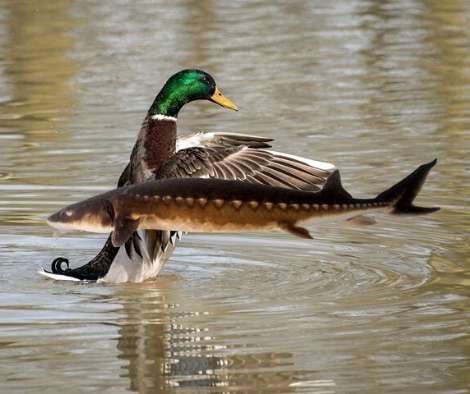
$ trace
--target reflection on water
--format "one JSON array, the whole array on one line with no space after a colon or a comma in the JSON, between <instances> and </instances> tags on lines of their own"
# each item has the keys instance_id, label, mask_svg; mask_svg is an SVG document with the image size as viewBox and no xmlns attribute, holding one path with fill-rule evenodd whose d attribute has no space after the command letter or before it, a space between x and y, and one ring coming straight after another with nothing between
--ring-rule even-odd
<instances>
[{"instance_id":1,"label":"reflection on water","mask_svg":"<svg viewBox=\"0 0 470 394\"><path fill-rule=\"evenodd\" d=\"M5 219L15 223L33 223L38 220L31 215L33 210L16 200L19 194L28 202L28 193L32 201L37 200L38 195L28 184L49 184L54 177L50 171L50 163L54 161L54 155L50 150L49 144L54 143L61 147L67 140L67 121L76 104L75 94L70 81L78 67L68 57L68 52L73 48L73 39L67 34L76 22L68 14L70 1L57 1L39 2L33 8L29 1L0 1L3 18L1 32L1 55L2 94L0 105L0 137L3 144L0 165L0 179L10 180L11 189L1 196L0 212L5 214Z\"/></svg>"},{"instance_id":2,"label":"reflection on water","mask_svg":"<svg viewBox=\"0 0 470 394\"><path fill-rule=\"evenodd\" d=\"M67 14L70 7L70 1L56 1L40 2L32 8L30 2L20 1L2 1L2 8L4 15L4 39L2 51L2 73L6 82L2 87L4 96L0 106L1 131L19 131L26 137L22 143L35 147L41 140L50 138L62 131L61 122L67 119L75 105L74 92L69 82L78 67L67 56L73 45L73 39L67 34L74 26L74 20ZM20 124L21 129L17 129Z\"/></svg>"},{"instance_id":3,"label":"reflection on water","mask_svg":"<svg viewBox=\"0 0 470 394\"><path fill-rule=\"evenodd\" d=\"M74 92L69 82L77 67L67 56L73 45L73 39L66 35L74 25L73 19L66 15L70 6L70 1L56 1L40 2L33 8L28 2L16 1L4 1L2 7L4 19L3 72L6 82L2 87L7 94L2 101L1 109L2 129L12 129L21 120L22 131L26 134L42 134L50 135L57 134L57 122L68 117L75 104Z\"/></svg>"},{"instance_id":4,"label":"reflection on water","mask_svg":"<svg viewBox=\"0 0 470 394\"><path fill-rule=\"evenodd\" d=\"M126 286L115 293L123 307L123 314L119 321L119 337L117 347L120 353L119 357L128 363L122 376L130 379L130 389L141 393L162 392L176 387L190 390L199 387L218 387L222 388L239 387L262 384L266 387L288 389L292 376L272 373L268 376L258 376L260 370L266 370L293 364L291 353L283 353L249 352L245 354L230 354L240 347L226 344L214 335L212 331L200 316L211 316L210 312L202 311L181 312L179 304L170 303L165 291L167 287L178 286L179 279L168 277L159 282L158 289L152 284L140 286ZM242 379L230 371L234 369L246 371ZM179 323L184 318L187 324ZM136 305L136 298L141 301Z\"/></svg>"},{"instance_id":5,"label":"reflection on water","mask_svg":"<svg viewBox=\"0 0 470 394\"><path fill-rule=\"evenodd\" d=\"M469 3L461 0L441 1L235 2L178 0L172 3L139 1L98 2L52 1L0 0L0 352L2 359L0 378L4 392L98 392L243 392L370 393L400 391L418 393L467 393L470 382L468 327L470 271L469 212L470 88ZM445 209L430 217L377 217L378 224L360 229L339 223L311 226L315 238L311 243L278 234L187 236L158 280L143 284L114 286L53 283L39 278L35 271L59 255L69 255L73 264L81 264L101 247L102 238L84 233L54 239L42 218L53 210L112 185L125 164L144 113L162 83L172 72L184 67L201 67L214 74L224 92L238 103L242 111L234 114L207 103L192 103L182 112L180 129L254 133L276 138L276 149L334 162L341 168L346 187L356 194L373 194L397 180L419 163L437 156L440 161L420 197L423 205L440 205Z\"/></svg>"}]
</instances>

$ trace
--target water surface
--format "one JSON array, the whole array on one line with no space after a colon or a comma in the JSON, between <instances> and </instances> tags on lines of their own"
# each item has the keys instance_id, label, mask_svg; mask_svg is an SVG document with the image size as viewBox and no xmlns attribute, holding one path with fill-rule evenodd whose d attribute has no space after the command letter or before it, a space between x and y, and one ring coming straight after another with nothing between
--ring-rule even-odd
<instances>
[{"instance_id":1,"label":"water surface","mask_svg":"<svg viewBox=\"0 0 470 394\"><path fill-rule=\"evenodd\" d=\"M68 393L243 392L367 393L390 392L429 393L466 393L470 391L469 293L470 279L470 159L470 29L470 4L465 1L292 1L286 2L176 1L172 2L142 1L86 2L55 0L39 2L0 0L0 323L0 391L7 393ZM66 204L113 186L125 165L145 111L168 76L186 66L202 68L214 75L222 91L242 108L237 114L206 102L191 103L180 113L180 133L203 130L252 133L275 138L275 149L335 163L340 168L346 187L358 196L372 195L393 183L423 161L440 158L420 197L421 204L442 206L440 213L425 217L377 216L378 224L361 229L337 222L310 227L314 241L297 240L285 234L187 235L158 279L142 284L112 285L57 283L39 277L36 271L57 256L67 256L75 266L94 256L103 243L103 236L77 233L55 239L43 217Z\"/></svg>"}]
</instances>

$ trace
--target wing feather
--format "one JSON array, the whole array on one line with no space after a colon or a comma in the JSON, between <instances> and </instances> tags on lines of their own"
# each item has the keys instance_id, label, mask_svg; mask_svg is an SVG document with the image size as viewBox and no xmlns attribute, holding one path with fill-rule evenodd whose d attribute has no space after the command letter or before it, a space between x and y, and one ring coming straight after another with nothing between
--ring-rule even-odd
<instances>
[{"instance_id":1,"label":"wing feather","mask_svg":"<svg viewBox=\"0 0 470 394\"><path fill-rule=\"evenodd\" d=\"M204 133L200 132L189 136L177 138L176 147L177 151L191 147L202 146L209 147L214 146L218 147L222 146L226 147L243 146L247 146L253 148L269 148L272 146L268 143L274 140L269 138L251 135L234 133Z\"/></svg>"},{"instance_id":2,"label":"wing feather","mask_svg":"<svg viewBox=\"0 0 470 394\"><path fill-rule=\"evenodd\" d=\"M206 177L239 180L295 189L317 191L322 188L331 171L323 168L314 167L308 164L300 158L292 156L261 149L256 149L245 146L225 147L221 146L199 147L201 146L179 150L161 169L156 176L157 179L179 177Z\"/></svg>"},{"instance_id":3,"label":"wing feather","mask_svg":"<svg viewBox=\"0 0 470 394\"><path fill-rule=\"evenodd\" d=\"M179 138L177 142L177 152L156 175L156 178L187 177L203 177L240 180L303 190L317 191L321 190L330 174L336 169L333 165L265 149L269 147L272 140L264 137L243 134L229 133L198 133L187 137Z\"/></svg>"}]
</instances>

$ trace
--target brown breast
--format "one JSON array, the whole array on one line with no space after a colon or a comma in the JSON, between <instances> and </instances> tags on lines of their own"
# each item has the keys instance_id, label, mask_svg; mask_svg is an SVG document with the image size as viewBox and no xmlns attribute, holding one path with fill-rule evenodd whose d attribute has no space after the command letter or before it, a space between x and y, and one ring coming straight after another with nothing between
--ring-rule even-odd
<instances>
[{"instance_id":1,"label":"brown breast","mask_svg":"<svg viewBox=\"0 0 470 394\"><path fill-rule=\"evenodd\" d=\"M154 118L147 116L144 121L136 143L132 152L130 160L132 168L130 183L139 183L144 181L156 173L167 160L175 153L176 145L176 135L177 127L175 118Z\"/></svg>"}]
</instances>

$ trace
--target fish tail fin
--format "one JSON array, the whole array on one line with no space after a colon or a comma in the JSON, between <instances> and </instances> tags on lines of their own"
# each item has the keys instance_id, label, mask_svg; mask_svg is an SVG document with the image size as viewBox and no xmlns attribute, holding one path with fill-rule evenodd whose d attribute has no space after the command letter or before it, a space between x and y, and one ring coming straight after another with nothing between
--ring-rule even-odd
<instances>
[{"instance_id":1,"label":"fish tail fin","mask_svg":"<svg viewBox=\"0 0 470 394\"><path fill-rule=\"evenodd\" d=\"M434 212L439 210L439 207L422 207L413 205L413 200L415 199L422 187L428 174L433 166L437 163L437 158L432 161L422 165L406 177L396 184L380 194L376 197L376 201L381 202L389 202L393 208L391 214L425 214Z\"/></svg>"}]
</instances>

